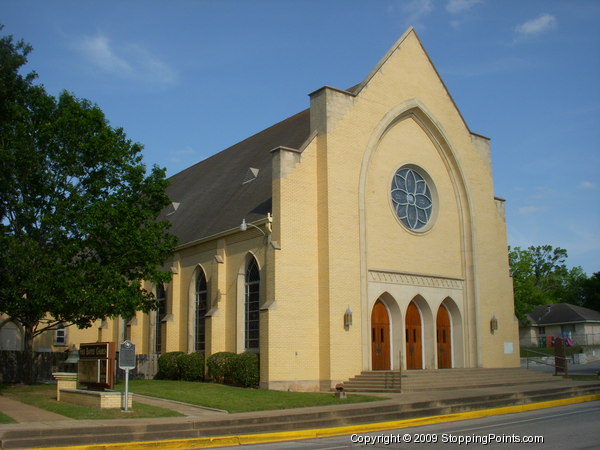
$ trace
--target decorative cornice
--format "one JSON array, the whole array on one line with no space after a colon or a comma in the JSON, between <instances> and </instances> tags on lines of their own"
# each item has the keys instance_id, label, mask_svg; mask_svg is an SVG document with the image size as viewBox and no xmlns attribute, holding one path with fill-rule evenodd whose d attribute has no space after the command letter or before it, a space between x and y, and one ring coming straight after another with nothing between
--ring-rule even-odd
<instances>
[{"instance_id":1,"label":"decorative cornice","mask_svg":"<svg viewBox=\"0 0 600 450\"><path fill-rule=\"evenodd\" d=\"M422 286L440 288L458 289L463 291L464 287L464 280L459 278L441 277L429 275L425 275L390 271L373 270L369 270L368 275L368 280L371 282L377 282L404 285Z\"/></svg>"}]
</instances>

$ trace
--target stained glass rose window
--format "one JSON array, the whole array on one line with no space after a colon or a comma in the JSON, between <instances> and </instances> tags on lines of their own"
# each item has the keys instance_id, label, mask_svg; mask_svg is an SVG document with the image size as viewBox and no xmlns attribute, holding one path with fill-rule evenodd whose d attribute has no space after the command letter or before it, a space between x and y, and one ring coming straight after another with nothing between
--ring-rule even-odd
<instances>
[{"instance_id":1,"label":"stained glass rose window","mask_svg":"<svg viewBox=\"0 0 600 450\"><path fill-rule=\"evenodd\" d=\"M393 206L398 217L403 224L411 230L418 230L427 225L431 218L433 206L433 201L429 185L420 173L411 168L404 167L399 169L394 176L391 185L391 197Z\"/></svg>"}]
</instances>

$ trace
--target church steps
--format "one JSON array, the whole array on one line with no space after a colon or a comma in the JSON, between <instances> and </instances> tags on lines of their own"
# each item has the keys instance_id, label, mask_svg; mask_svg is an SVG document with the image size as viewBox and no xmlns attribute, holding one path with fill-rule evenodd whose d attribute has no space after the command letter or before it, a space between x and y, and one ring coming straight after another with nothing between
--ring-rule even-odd
<instances>
[{"instance_id":1,"label":"church steps","mask_svg":"<svg viewBox=\"0 0 600 450\"><path fill-rule=\"evenodd\" d=\"M452 369L430 370L414 370L398 372L390 371L380 371L364 372L344 383L344 389L349 392L403 392L425 390L437 390L455 388L469 388L516 385L517 384L546 383L560 380L561 378L546 374L517 368L501 369Z\"/></svg>"}]
</instances>

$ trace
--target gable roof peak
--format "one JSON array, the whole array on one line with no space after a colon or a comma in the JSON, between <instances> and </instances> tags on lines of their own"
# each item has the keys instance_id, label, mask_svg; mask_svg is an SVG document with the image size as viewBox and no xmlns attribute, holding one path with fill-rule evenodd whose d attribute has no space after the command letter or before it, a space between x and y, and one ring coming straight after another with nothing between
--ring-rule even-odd
<instances>
[{"instance_id":1,"label":"gable roof peak","mask_svg":"<svg viewBox=\"0 0 600 450\"><path fill-rule=\"evenodd\" d=\"M400 37L374 67L361 83L347 90L349 92L355 95L359 95L361 91L389 60L396 51L400 50L404 43L414 39L421 50L423 55L427 60L442 86L450 99L468 132L472 134L472 132L469 127L452 96L425 48L422 43L415 29L411 26Z\"/></svg>"},{"instance_id":2,"label":"gable roof peak","mask_svg":"<svg viewBox=\"0 0 600 450\"><path fill-rule=\"evenodd\" d=\"M421 46L423 48L419 38L414 28L412 26L408 28L379 61L362 82L357 85L353 88L353 93L358 94L362 89L373 77L389 59L393 54L402 44L410 35L414 36L417 40Z\"/></svg>"}]
</instances>

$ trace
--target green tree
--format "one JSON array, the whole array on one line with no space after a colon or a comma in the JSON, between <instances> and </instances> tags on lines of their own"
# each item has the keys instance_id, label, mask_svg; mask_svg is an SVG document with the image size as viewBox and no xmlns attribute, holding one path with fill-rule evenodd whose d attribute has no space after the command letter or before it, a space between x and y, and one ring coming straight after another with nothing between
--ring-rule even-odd
<instances>
[{"instance_id":1,"label":"green tree","mask_svg":"<svg viewBox=\"0 0 600 450\"><path fill-rule=\"evenodd\" d=\"M600 272L595 272L592 276L588 278L583 281L582 291L582 301L581 306L600 311Z\"/></svg>"},{"instance_id":2,"label":"green tree","mask_svg":"<svg viewBox=\"0 0 600 450\"><path fill-rule=\"evenodd\" d=\"M165 191L167 186L164 169L154 168L148 173L142 162L142 145L129 141L121 128L112 128L98 106L64 91L58 99L49 95L42 86L33 84L37 74L20 75L31 48L21 41L15 42L11 35L0 40L0 310L23 325L26 354L31 354L33 337L60 324L89 327L95 320L119 316L130 317L137 311L148 311L157 307L154 295L143 288L142 279L157 284L169 281L171 273L160 269L175 247L176 239L168 233L168 223L156 219L169 201ZM23 370L31 383L31 357Z\"/></svg>"},{"instance_id":3,"label":"green tree","mask_svg":"<svg viewBox=\"0 0 600 450\"><path fill-rule=\"evenodd\" d=\"M558 289L556 293L557 301L554 303L563 302L570 303L575 305L584 306L586 301L585 285L588 279L587 276L581 267L577 266L572 268L566 272L562 280L562 288Z\"/></svg>"},{"instance_id":4,"label":"green tree","mask_svg":"<svg viewBox=\"0 0 600 450\"><path fill-rule=\"evenodd\" d=\"M568 255L566 250L548 245L542 246L530 246L526 251L519 247L509 248L509 262L513 280L515 307L515 313L519 319L524 319L529 312L539 305L556 303L560 298L559 294L563 289L563 281L568 272L565 262Z\"/></svg>"},{"instance_id":5,"label":"green tree","mask_svg":"<svg viewBox=\"0 0 600 450\"><path fill-rule=\"evenodd\" d=\"M521 320L538 305L561 303L563 302L600 310L599 292L600 278L597 273L589 279L581 267L574 267L568 270L565 263L568 256L566 249L554 248L548 244L543 246L531 246L524 250L519 247L509 248L509 260L514 289L515 310L517 317Z\"/></svg>"}]
</instances>

